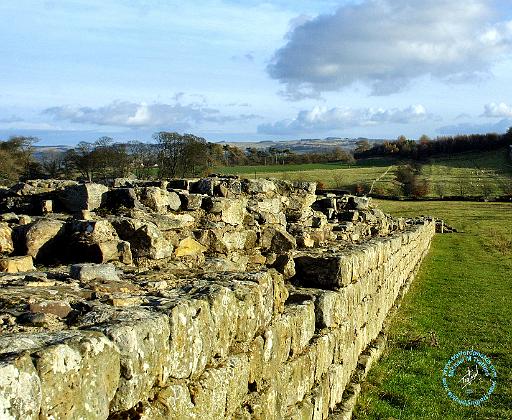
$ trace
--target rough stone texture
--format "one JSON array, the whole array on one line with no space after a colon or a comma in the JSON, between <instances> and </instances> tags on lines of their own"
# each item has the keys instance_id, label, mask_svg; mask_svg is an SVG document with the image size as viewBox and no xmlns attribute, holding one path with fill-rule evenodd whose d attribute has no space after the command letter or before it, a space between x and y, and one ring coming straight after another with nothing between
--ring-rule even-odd
<instances>
[{"instance_id":1,"label":"rough stone texture","mask_svg":"<svg viewBox=\"0 0 512 420\"><path fill-rule=\"evenodd\" d=\"M0 225L0 253L5 254L11 254L14 250L14 246L12 238L12 230L7 223L3 222Z\"/></svg>"},{"instance_id":2,"label":"rough stone texture","mask_svg":"<svg viewBox=\"0 0 512 420\"><path fill-rule=\"evenodd\" d=\"M0 418L7 420L26 419L39 419L39 412L41 404L41 384L40 379L32 362L30 355L25 353L13 356L9 356L0 361Z\"/></svg>"},{"instance_id":3,"label":"rough stone texture","mask_svg":"<svg viewBox=\"0 0 512 420\"><path fill-rule=\"evenodd\" d=\"M195 256L203 253L208 249L202 245L198 242L192 238L186 238L181 240L178 246L175 251L175 255L178 257L187 256Z\"/></svg>"},{"instance_id":4,"label":"rough stone texture","mask_svg":"<svg viewBox=\"0 0 512 420\"><path fill-rule=\"evenodd\" d=\"M19 256L15 257L0 258L0 272L11 273L26 272L35 270L33 263L33 260L31 256Z\"/></svg>"},{"instance_id":5,"label":"rough stone texture","mask_svg":"<svg viewBox=\"0 0 512 420\"><path fill-rule=\"evenodd\" d=\"M86 263L82 264L76 264L70 267L70 273L71 277L84 282L88 282L94 280L116 281L120 279L113 264L97 264Z\"/></svg>"},{"instance_id":6,"label":"rough stone texture","mask_svg":"<svg viewBox=\"0 0 512 420\"><path fill-rule=\"evenodd\" d=\"M82 418L86 419L107 418L109 411L109 405L116 391L119 380L119 354L117 348L102 335L91 332L48 347L35 353L36 367L41 383L42 394L41 407L41 418Z\"/></svg>"},{"instance_id":7,"label":"rough stone texture","mask_svg":"<svg viewBox=\"0 0 512 420\"><path fill-rule=\"evenodd\" d=\"M369 200L350 196L316 196L314 183L261 180L241 180L235 177L211 177L200 180L176 180L169 182L118 180L106 195L103 188L88 196L88 185L52 183L25 183L7 192L3 208L31 208L31 201L54 200L55 212L42 217L38 206L29 225L22 225L23 214L3 213L0 225L12 229L15 245L12 256L0 259L0 267L13 273L0 274L0 417L4 418L167 419L326 419L347 397L351 381L366 373L372 349L389 312L406 291L434 236L436 221L426 218L415 220L394 219L374 208ZM79 250L87 264L38 268L38 272L22 272L33 268L31 255L19 255L16 238L26 239L26 232L49 221L66 247L60 248L69 265L73 251ZM74 192L76 207L88 212L86 221L61 213L59 197ZM52 242L52 235L32 235L33 250ZM128 252L133 252L135 266L129 266ZM98 262L112 261L116 264L91 264L98 255Z\"/></svg>"},{"instance_id":8,"label":"rough stone texture","mask_svg":"<svg viewBox=\"0 0 512 420\"><path fill-rule=\"evenodd\" d=\"M169 192L161 188L155 187L146 187L136 191L141 202L155 212L164 214L170 211L177 211L181 205L181 201L178 195L174 192Z\"/></svg>"},{"instance_id":9,"label":"rough stone texture","mask_svg":"<svg viewBox=\"0 0 512 420\"><path fill-rule=\"evenodd\" d=\"M48 219L40 219L28 227L24 240L24 244L26 248L26 253L36 259L57 259L52 255L58 252L58 242L59 235L63 233L64 223L58 220Z\"/></svg>"},{"instance_id":10,"label":"rough stone texture","mask_svg":"<svg viewBox=\"0 0 512 420\"><path fill-rule=\"evenodd\" d=\"M74 185L67 187L59 194L59 198L65 208L70 212L78 212L82 210L94 210L100 207L102 203L103 197L108 192L108 187L100 184L89 183L85 184Z\"/></svg>"},{"instance_id":11,"label":"rough stone texture","mask_svg":"<svg viewBox=\"0 0 512 420\"><path fill-rule=\"evenodd\" d=\"M154 259L161 259L172 256L173 250L173 245L164 236L154 223L129 218L115 219L113 224L120 238L130 243L132 255L139 258L144 257Z\"/></svg>"}]
</instances>

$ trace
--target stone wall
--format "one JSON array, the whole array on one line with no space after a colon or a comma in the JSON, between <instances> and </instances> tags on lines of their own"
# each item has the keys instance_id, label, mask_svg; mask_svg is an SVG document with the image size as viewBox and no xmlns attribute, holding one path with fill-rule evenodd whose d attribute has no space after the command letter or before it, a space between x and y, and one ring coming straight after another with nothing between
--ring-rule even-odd
<instances>
[{"instance_id":1,"label":"stone wall","mask_svg":"<svg viewBox=\"0 0 512 420\"><path fill-rule=\"evenodd\" d=\"M204 181L204 188L213 190L201 197L207 204L205 231L228 225L226 232L246 232L247 214L261 214L269 223L249 221L258 233L244 255L259 255L262 264L249 265L246 259L242 270L191 269L171 272L157 271L152 278L126 269L120 274L110 265L74 265L68 275L61 268L48 271L46 277L33 274L4 277L0 302L6 315L27 304L31 314L52 314L46 324L7 328L0 336L0 418L27 419L128 419L325 419L341 401L361 355L377 337L390 310L408 286L427 251L435 231L435 220L396 221L368 208L368 202L353 203L358 198L310 197L315 192L307 185L293 187L303 193L296 199L281 186L278 212L271 210L276 183L253 183L254 190L235 200L216 198L211 181ZM216 241L207 241L196 231L194 236L180 238L177 247L172 246L172 259L180 258L192 265L185 250L193 248L194 264L205 265L208 259L195 255L213 252L236 264L231 252L215 252ZM161 201L146 201L159 210ZM324 223L338 214L335 222ZM235 247L236 256L244 247ZM176 248L185 254L176 256ZM351 201L350 209L342 206Z\"/></svg>"}]
</instances>

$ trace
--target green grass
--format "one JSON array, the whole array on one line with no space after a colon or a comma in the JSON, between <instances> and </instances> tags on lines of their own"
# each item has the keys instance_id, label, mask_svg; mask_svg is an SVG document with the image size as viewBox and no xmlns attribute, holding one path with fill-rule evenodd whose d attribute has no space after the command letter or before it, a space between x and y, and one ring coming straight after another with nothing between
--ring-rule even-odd
<instances>
[{"instance_id":1,"label":"green grass","mask_svg":"<svg viewBox=\"0 0 512 420\"><path fill-rule=\"evenodd\" d=\"M512 192L512 163L508 157L505 149L481 153L470 153L458 154L451 157L440 157L423 166L421 175L428 180L432 186L431 195L479 195L486 196L499 195Z\"/></svg>"},{"instance_id":2,"label":"green grass","mask_svg":"<svg viewBox=\"0 0 512 420\"><path fill-rule=\"evenodd\" d=\"M422 166L421 178L428 180L430 184L429 196L433 197L458 195L467 196L496 196L512 193L512 163L508 157L506 148L494 151L479 153L472 152L433 158ZM393 171L397 166L408 162L400 159L384 158L375 158L358 161L354 166L341 163L289 165L247 166L216 168L216 172L226 174L234 174L249 178L259 177L322 182L325 188L332 188L349 189L358 184L370 185L376 180L373 192L385 195L399 195L398 185L395 181ZM391 168L384 177L383 175L390 166Z\"/></svg>"},{"instance_id":3,"label":"green grass","mask_svg":"<svg viewBox=\"0 0 512 420\"><path fill-rule=\"evenodd\" d=\"M362 419L512 419L512 205L496 203L438 202L398 202L382 201L380 207L391 214L407 216L432 213L465 233L436 235L431 250L390 326L388 346L381 359L370 372L358 402L354 418ZM463 407L449 399L442 386L442 369L453 354L465 349L474 349L490 357L498 375L497 387L489 400L478 407ZM437 338L438 346L432 345L430 338L433 333ZM410 346L415 341L418 346Z\"/></svg>"}]
</instances>

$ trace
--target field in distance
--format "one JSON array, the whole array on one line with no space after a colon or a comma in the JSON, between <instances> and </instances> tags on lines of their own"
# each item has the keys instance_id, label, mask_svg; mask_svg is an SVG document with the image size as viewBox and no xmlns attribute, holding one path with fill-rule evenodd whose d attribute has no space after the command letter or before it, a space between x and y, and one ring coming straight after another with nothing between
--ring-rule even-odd
<instances>
[{"instance_id":1,"label":"field in distance","mask_svg":"<svg viewBox=\"0 0 512 420\"><path fill-rule=\"evenodd\" d=\"M472 152L457 154L450 156L433 157L421 164L420 178L427 180L430 186L428 196L432 197L447 196L498 196L512 193L512 162L508 156L506 148L493 151L485 152ZM368 187L375 181L373 192L384 195L399 195L398 183L395 181L394 170L400 165L411 163L410 161L390 158L373 158L358 161L354 164L350 165L346 163L326 163L254 166L221 167L214 170L218 173L225 174L233 174L248 178L260 177L321 182L325 188L352 189L358 184Z\"/></svg>"}]
</instances>

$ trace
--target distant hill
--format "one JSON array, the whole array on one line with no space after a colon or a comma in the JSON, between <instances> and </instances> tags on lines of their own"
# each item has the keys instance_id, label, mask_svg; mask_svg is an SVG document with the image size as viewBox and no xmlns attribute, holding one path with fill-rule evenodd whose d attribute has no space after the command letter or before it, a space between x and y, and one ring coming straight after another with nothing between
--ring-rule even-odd
<instances>
[{"instance_id":1,"label":"distant hill","mask_svg":"<svg viewBox=\"0 0 512 420\"><path fill-rule=\"evenodd\" d=\"M385 141L386 139L349 138L348 138L328 137L324 139L308 139L286 140L268 141L270 140L256 142L252 141L244 142L228 142L222 141L217 143L223 145L225 144L238 147L244 150L248 148L265 149L272 147L279 149L288 149L296 153L324 152L332 149L338 147L348 150L352 150L356 147L356 143L361 140L366 140L371 143L379 143Z\"/></svg>"},{"instance_id":2,"label":"distant hill","mask_svg":"<svg viewBox=\"0 0 512 420\"><path fill-rule=\"evenodd\" d=\"M65 153L65 152L73 147L64 145L50 146L38 146L36 145L32 147L34 150L33 155L36 160L40 160L43 156L50 153L57 154Z\"/></svg>"}]
</instances>

